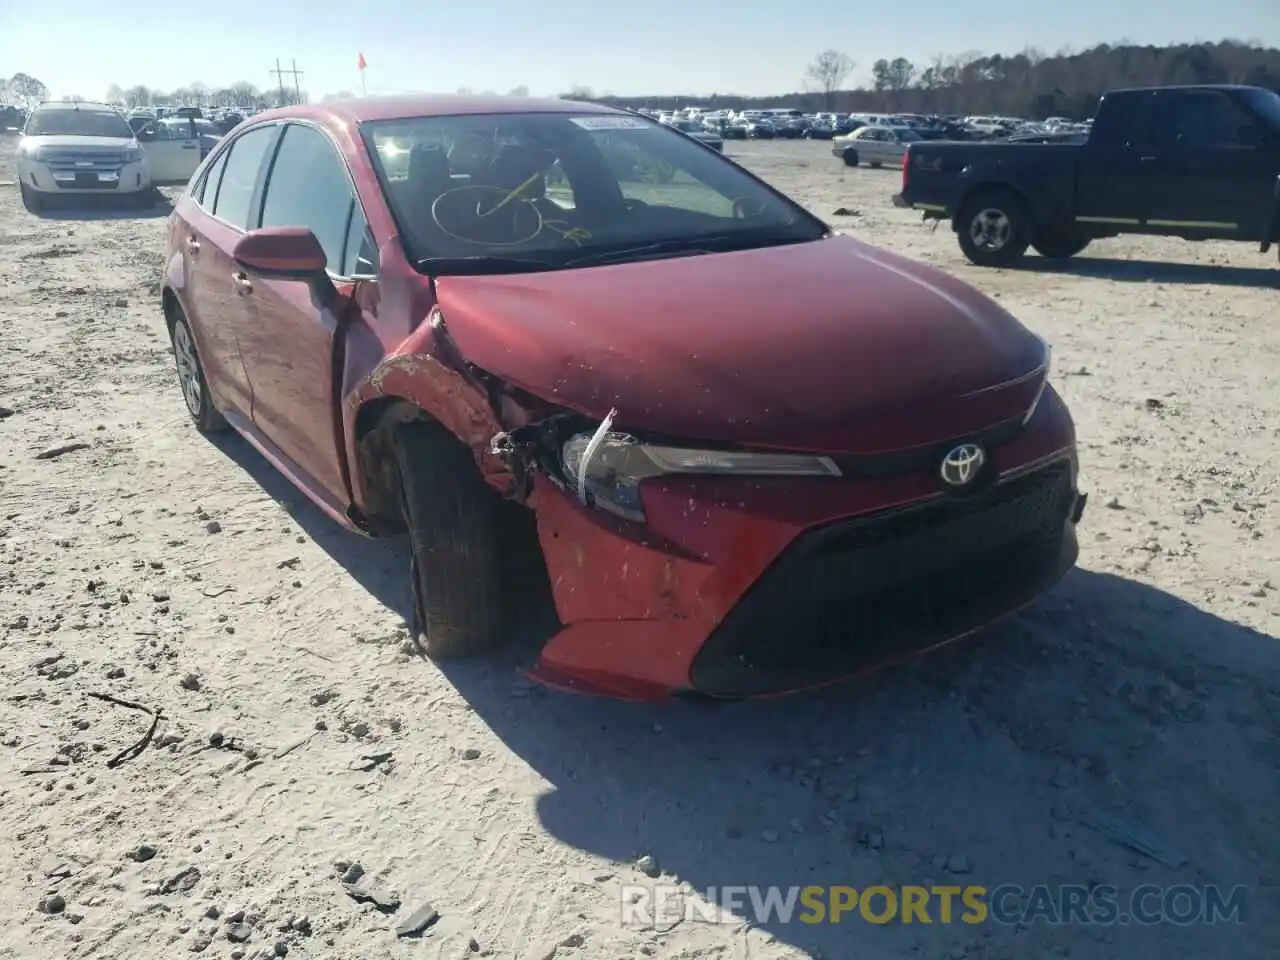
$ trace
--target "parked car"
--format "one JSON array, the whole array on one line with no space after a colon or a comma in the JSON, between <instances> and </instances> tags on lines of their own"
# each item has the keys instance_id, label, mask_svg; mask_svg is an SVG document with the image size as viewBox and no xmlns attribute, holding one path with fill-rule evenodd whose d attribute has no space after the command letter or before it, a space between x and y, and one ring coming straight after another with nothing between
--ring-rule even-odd
<instances>
[{"instance_id":1,"label":"parked car","mask_svg":"<svg viewBox=\"0 0 1280 960\"><path fill-rule=\"evenodd\" d=\"M1131 233L1175 236L1187 239L1228 239L1259 243L1263 253L1280 237L1280 93L1249 86L1185 86L1112 91L1102 98L1087 137L1040 143L957 144L931 143L912 145L902 188L893 203L920 210L929 218L949 220L967 258L978 265L1003 266L1019 261L1030 245L1045 257L1066 258L1081 252L1093 239Z\"/></svg>"},{"instance_id":2,"label":"parked car","mask_svg":"<svg viewBox=\"0 0 1280 960\"><path fill-rule=\"evenodd\" d=\"M48 101L34 108L28 116L17 151L17 178L23 206L30 212L40 212L49 198L72 195L109 194L149 204L152 198L151 170L148 158L123 115L112 106L81 101Z\"/></svg>"},{"instance_id":3,"label":"parked car","mask_svg":"<svg viewBox=\"0 0 1280 960\"><path fill-rule=\"evenodd\" d=\"M693 120L678 119L670 121L667 125L681 132L718 152L723 150L724 140L719 134L706 128L701 122Z\"/></svg>"},{"instance_id":4,"label":"parked car","mask_svg":"<svg viewBox=\"0 0 1280 960\"><path fill-rule=\"evenodd\" d=\"M911 127L870 125L859 128L850 134L832 139L832 154L842 159L847 166L855 167L863 162L877 169L885 164L901 165L909 144L923 141L921 135Z\"/></svg>"},{"instance_id":5,"label":"parked car","mask_svg":"<svg viewBox=\"0 0 1280 960\"><path fill-rule=\"evenodd\" d=\"M995 302L946 274L838 233L738 165L640 115L561 100L413 96L283 108L249 120L220 143L174 207L161 298L185 403L199 431L238 430L330 517L370 536L407 531L413 562L414 605L429 656L446 659L490 650L504 630L504 552L520 533L539 549L559 623L532 672L547 683L630 698L693 691L728 698L794 690L953 640L1030 601L1074 564L1081 509L1072 419L1048 380L1049 347ZM628 179L624 171L661 164L678 171L668 184ZM394 174L383 158L389 145L410 155Z\"/></svg>"}]
</instances>

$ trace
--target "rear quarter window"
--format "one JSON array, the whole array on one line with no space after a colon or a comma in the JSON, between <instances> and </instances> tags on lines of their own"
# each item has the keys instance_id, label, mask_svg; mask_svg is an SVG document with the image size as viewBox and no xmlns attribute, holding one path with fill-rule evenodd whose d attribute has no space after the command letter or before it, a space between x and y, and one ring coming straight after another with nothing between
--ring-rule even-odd
<instances>
[{"instance_id":1,"label":"rear quarter window","mask_svg":"<svg viewBox=\"0 0 1280 960\"><path fill-rule=\"evenodd\" d=\"M207 212L211 212L217 196L218 189L227 160L230 151L223 151L213 162L198 183L192 193L193 199Z\"/></svg>"}]
</instances>

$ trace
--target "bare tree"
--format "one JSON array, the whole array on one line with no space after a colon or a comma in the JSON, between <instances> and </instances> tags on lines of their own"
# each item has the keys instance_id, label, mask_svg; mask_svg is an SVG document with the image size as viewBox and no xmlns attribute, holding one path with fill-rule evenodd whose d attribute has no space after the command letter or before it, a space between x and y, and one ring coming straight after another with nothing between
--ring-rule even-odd
<instances>
[{"instance_id":1,"label":"bare tree","mask_svg":"<svg viewBox=\"0 0 1280 960\"><path fill-rule=\"evenodd\" d=\"M834 108L835 95L854 68L856 63L845 53L832 49L828 49L817 56L806 69L805 79L823 94L825 110L830 111Z\"/></svg>"},{"instance_id":2,"label":"bare tree","mask_svg":"<svg viewBox=\"0 0 1280 960\"><path fill-rule=\"evenodd\" d=\"M524 85L520 85L509 91L508 95L518 97L529 97L529 88Z\"/></svg>"}]
</instances>

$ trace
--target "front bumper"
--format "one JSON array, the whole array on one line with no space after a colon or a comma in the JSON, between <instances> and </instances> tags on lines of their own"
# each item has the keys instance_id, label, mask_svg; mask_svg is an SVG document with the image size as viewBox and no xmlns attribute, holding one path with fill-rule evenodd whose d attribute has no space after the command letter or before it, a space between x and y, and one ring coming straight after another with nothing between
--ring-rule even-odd
<instances>
[{"instance_id":1,"label":"front bumper","mask_svg":"<svg viewBox=\"0 0 1280 960\"><path fill-rule=\"evenodd\" d=\"M149 165L146 159L129 163L114 161L86 161L82 167L74 163L48 163L21 156L18 161L18 179L27 189L46 194L133 194L151 188L151 179Z\"/></svg>"},{"instance_id":2,"label":"front bumper","mask_svg":"<svg viewBox=\"0 0 1280 960\"><path fill-rule=\"evenodd\" d=\"M964 498L944 495L930 470L846 479L674 478L646 483L643 494L649 522L642 535L578 503L540 476L534 501L542 544L563 629L548 642L532 674L548 684L639 700L692 690L719 697L763 696L818 686L909 656L969 634L1031 601L1069 571L1077 555L1075 529L1085 502L1077 492L1073 427L1060 398L1049 388L1031 422L1016 436L989 450L993 481L983 492Z\"/></svg>"}]
</instances>

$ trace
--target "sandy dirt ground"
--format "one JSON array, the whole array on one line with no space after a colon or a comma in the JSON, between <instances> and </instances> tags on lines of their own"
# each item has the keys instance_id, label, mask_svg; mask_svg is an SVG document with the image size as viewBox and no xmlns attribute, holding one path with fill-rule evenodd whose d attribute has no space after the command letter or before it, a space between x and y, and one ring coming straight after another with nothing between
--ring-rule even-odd
<instances>
[{"instance_id":1,"label":"sandy dirt ground","mask_svg":"<svg viewBox=\"0 0 1280 960\"><path fill-rule=\"evenodd\" d=\"M1098 243L1069 269L978 270L963 262L952 236L890 206L897 171L843 168L821 143L731 144L728 152L838 226L975 283L1053 343L1056 383L1077 417L1088 509L1078 572L1024 614L945 652L824 693L759 704L633 706L532 688L505 660L438 669L407 646L406 545L365 541L334 528L242 441L206 442L190 426L174 376L157 295L167 211L23 213L5 142L0 199L0 958L14 958L386 958L867 958L1275 958L1280 870L1280 268L1248 246L1129 238ZM622 888L635 882L692 892L738 885L1000 884L1244 885L1245 923L1143 925L954 923L830 924L696 917L624 922ZM397 937L395 928L428 904L440 917L420 938ZM149 747L129 754L154 720L101 694L162 712ZM367 899L357 903L341 885L343 870Z\"/></svg>"}]
</instances>

